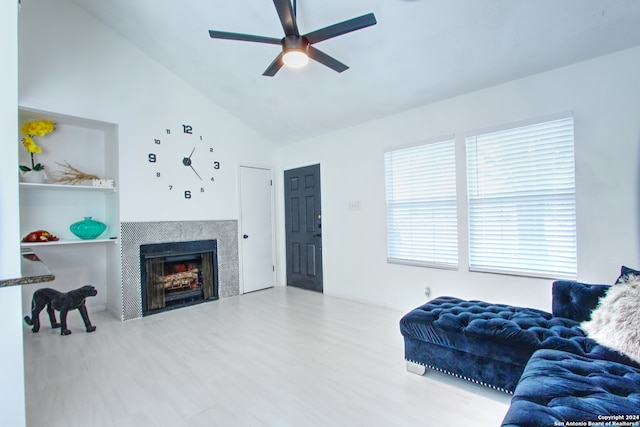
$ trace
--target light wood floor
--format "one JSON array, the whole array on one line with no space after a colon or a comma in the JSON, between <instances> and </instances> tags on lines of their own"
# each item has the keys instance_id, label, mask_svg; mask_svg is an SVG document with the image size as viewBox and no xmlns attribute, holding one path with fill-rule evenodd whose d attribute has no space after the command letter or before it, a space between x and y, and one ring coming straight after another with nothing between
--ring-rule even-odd
<instances>
[{"instance_id":1,"label":"light wood floor","mask_svg":"<svg viewBox=\"0 0 640 427\"><path fill-rule=\"evenodd\" d=\"M98 331L87 335L77 312L68 314L72 335L63 337L49 327L45 311L40 315L44 326L37 335L25 327L24 337L26 382L27 422L28 427L43 426L305 426L499 426L508 406L510 396L434 372L419 376L406 371L398 322L403 313L292 288L275 288L159 314L123 323L106 312L89 313Z\"/></svg>"}]
</instances>

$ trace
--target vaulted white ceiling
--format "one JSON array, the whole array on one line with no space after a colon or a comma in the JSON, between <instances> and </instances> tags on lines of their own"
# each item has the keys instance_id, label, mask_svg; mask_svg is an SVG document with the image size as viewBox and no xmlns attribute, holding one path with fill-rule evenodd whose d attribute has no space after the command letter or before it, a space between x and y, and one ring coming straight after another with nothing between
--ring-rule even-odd
<instances>
[{"instance_id":1,"label":"vaulted white ceiling","mask_svg":"<svg viewBox=\"0 0 640 427\"><path fill-rule=\"evenodd\" d=\"M346 72L338 73L314 61L302 70L281 69L274 77L263 77L262 73L281 50L278 45L211 39L207 32L211 29L281 38L283 32L272 0L73 0L80 6L275 144L282 145L362 123L422 105L631 47L640 44L640 0L297 0L298 26L302 34L370 12L376 14L377 25L321 42L314 46L350 66Z\"/></svg>"}]
</instances>

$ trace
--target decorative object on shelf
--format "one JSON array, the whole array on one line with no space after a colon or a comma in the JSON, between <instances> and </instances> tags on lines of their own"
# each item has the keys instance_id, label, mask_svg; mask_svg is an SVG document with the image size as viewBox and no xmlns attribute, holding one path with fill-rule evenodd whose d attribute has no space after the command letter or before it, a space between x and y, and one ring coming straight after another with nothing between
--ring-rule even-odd
<instances>
[{"instance_id":1,"label":"decorative object on shelf","mask_svg":"<svg viewBox=\"0 0 640 427\"><path fill-rule=\"evenodd\" d=\"M58 165L62 167L62 172L58 173L51 181L53 183L63 183L78 184L84 181L92 180L96 179L100 179L97 175L91 174L86 173L72 166L67 162L65 160L65 164L57 163Z\"/></svg>"},{"instance_id":2,"label":"decorative object on shelf","mask_svg":"<svg viewBox=\"0 0 640 427\"><path fill-rule=\"evenodd\" d=\"M59 239L58 237L45 230L37 230L30 233L22 239L22 242L28 243L32 243L58 241Z\"/></svg>"},{"instance_id":3,"label":"decorative object on shelf","mask_svg":"<svg viewBox=\"0 0 640 427\"><path fill-rule=\"evenodd\" d=\"M81 239L85 240L89 240L97 238L101 234L105 231L106 225L103 223L92 219L92 217L84 217L84 219L73 224L70 227L71 232L75 235Z\"/></svg>"},{"instance_id":4,"label":"decorative object on shelf","mask_svg":"<svg viewBox=\"0 0 640 427\"><path fill-rule=\"evenodd\" d=\"M67 315L70 310L78 309L85 325L86 332L94 332L97 328L91 324L86 307L85 302L86 298L90 296L96 296L98 293L94 286L86 285L65 293L49 288L38 289L34 293L32 299L32 306L31 316L25 316L24 320L26 324L32 326L32 332L37 333L40 328L39 314L46 306L52 328L61 328L61 335L68 335L72 333L67 326ZM60 323L57 322L54 310L60 311Z\"/></svg>"},{"instance_id":5,"label":"decorative object on shelf","mask_svg":"<svg viewBox=\"0 0 640 427\"><path fill-rule=\"evenodd\" d=\"M35 158L35 154L42 152L42 148L36 144L34 139L36 136L43 137L55 130L55 122L50 120L33 120L35 121L26 122L20 130L23 135L22 142L30 155L31 163L31 167L23 165L19 165L19 169L22 175L23 181L30 182L46 182L47 177L44 171L45 166L40 163L36 163Z\"/></svg>"},{"instance_id":6,"label":"decorative object on shelf","mask_svg":"<svg viewBox=\"0 0 640 427\"><path fill-rule=\"evenodd\" d=\"M32 170L26 171L20 170L20 174L22 182L35 183L46 183L48 180L48 176L44 168L39 170Z\"/></svg>"},{"instance_id":7,"label":"decorative object on shelf","mask_svg":"<svg viewBox=\"0 0 640 427\"><path fill-rule=\"evenodd\" d=\"M92 186L98 188L113 188L114 186L114 180L112 179L92 179Z\"/></svg>"}]
</instances>

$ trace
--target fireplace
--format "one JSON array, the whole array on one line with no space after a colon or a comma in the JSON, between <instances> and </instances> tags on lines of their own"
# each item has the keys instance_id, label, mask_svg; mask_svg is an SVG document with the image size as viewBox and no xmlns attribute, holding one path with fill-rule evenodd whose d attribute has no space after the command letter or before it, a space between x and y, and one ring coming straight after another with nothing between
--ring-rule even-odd
<instances>
[{"instance_id":1,"label":"fireplace","mask_svg":"<svg viewBox=\"0 0 640 427\"><path fill-rule=\"evenodd\" d=\"M218 299L217 240L200 240L198 241L145 244L140 246L142 312L143 316L198 303Z\"/></svg>"}]
</instances>

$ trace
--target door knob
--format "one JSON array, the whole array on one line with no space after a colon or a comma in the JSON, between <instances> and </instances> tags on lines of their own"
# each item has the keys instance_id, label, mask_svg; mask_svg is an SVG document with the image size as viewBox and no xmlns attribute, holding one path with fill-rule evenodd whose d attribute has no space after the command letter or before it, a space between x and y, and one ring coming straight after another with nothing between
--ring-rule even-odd
<instances>
[{"instance_id":1,"label":"door knob","mask_svg":"<svg viewBox=\"0 0 640 427\"><path fill-rule=\"evenodd\" d=\"M246 234L244 234L243 237L243 239L248 239L249 236Z\"/></svg>"}]
</instances>

